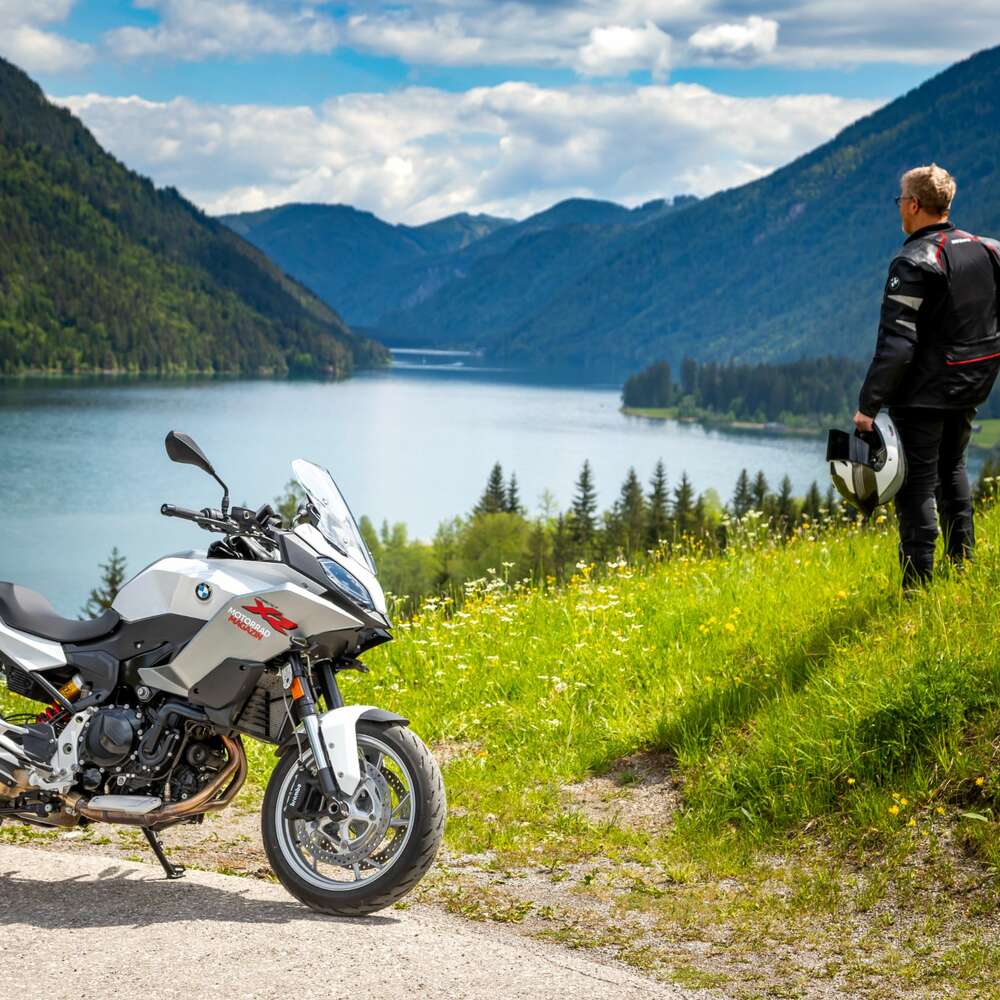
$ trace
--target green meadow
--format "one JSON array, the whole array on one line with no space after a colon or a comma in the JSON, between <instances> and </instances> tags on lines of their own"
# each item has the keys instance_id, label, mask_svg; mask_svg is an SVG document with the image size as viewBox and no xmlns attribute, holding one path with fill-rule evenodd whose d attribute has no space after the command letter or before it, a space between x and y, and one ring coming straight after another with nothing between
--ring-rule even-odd
<instances>
[{"instance_id":1,"label":"green meadow","mask_svg":"<svg viewBox=\"0 0 1000 1000\"><path fill-rule=\"evenodd\" d=\"M997 614L1000 601L1000 508L981 514L976 562L964 573L942 573L930 590L904 601L898 590L894 532L886 525L813 533L806 526L786 544L776 544L749 519L722 557L702 558L696 547L641 567L582 565L569 584L549 591L503 581L503 570L473 585L458 611L446 601L427 601L419 615L398 627L398 640L367 657L373 674L346 683L350 700L370 700L405 713L427 742L449 746L450 844L467 853L495 852L522 862L542 853L549 862L573 861L595 852L639 859L677 851L705 864L726 865L801 826L819 822L843 838L889 838L911 829L923 835L947 822L970 822L984 861L1000 865L1000 842L996 836L989 741L969 744L969 734L1000 714ZM655 840L628 829L596 828L565 807L564 788L642 751L663 755L683 791L671 830Z\"/></svg>"}]
</instances>

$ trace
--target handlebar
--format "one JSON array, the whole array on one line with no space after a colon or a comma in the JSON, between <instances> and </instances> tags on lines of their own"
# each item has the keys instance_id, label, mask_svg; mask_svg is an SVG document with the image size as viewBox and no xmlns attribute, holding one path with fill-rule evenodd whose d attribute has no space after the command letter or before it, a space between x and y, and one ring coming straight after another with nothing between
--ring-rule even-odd
<instances>
[{"instance_id":1,"label":"handlebar","mask_svg":"<svg viewBox=\"0 0 1000 1000\"><path fill-rule=\"evenodd\" d=\"M161 505L161 515L168 517L176 517L191 520L196 520L202 517L200 513L196 511L170 504L165 503Z\"/></svg>"},{"instance_id":2,"label":"handlebar","mask_svg":"<svg viewBox=\"0 0 1000 1000\"><path fill-rule=\"evenodd\" d=\"M223 516L220 510L208 508L197 511L165 503L161 507L161 515L168 517L174 517L192 521L205 530L231 535L243 535L273 541L273 535L268 517L264 516L263 523L253 516L253 512L242 508L234 508L233 514L238 516Z\"/></svg>"}]
</instances>

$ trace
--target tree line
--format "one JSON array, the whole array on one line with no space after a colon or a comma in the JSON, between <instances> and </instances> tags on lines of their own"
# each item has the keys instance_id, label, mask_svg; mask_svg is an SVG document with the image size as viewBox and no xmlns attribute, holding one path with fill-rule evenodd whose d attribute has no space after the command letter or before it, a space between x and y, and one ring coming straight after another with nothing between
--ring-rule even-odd
<instances>
[{"instance_id":1,"label":"tree line","mask_svg":"<svg viewBox=\"0 0 1000 1000\"><path fill-rule=\"evenodd\" d=\"M600 511L594 471L587 460L576 478L569 506L560 510L551 493L544 492L534 513L526 511L515 472L506 477L501 463L494 463L480 496L468 514L443 522L430 542L411 538L405 524L384 522L378 527L366 516L359 524L378 566L380 580L387 591L408 598L408 607L415 607L424 596L441 593L460 593L466 583L494 572L515 579L528 578L543 585L564 580L575 573L581 563L602 563L623 558L630 563L668 556L679 547L718 552L728 545L733 524L752 515L762 529L786 537L805 524L820 526L845 516L831 485L824 493L814 481L804 497L796 497L786 475L774 489L762 471L741 470L728 502L713 489L697 492L686 471L672 484L661 459L645 483L634 468L629 469L611 506ZM283 503L286 515L295 509L294 499Z\"/></svg>"},{"instance_id":2,"label":"tree line","mask_svg":"<svg viewBox=\"0 0 1000 1000\"><path fill-rule=\"evenodd\" d=\"M733 361L701 363L686 357L681 364L679 381L675 381L669 362L659 361L628 378L624 384L622 397L625 407L675 409L678 416L709 415L725 419L764 422L835 424L843 423L856 411L859 391L867 369L867 363L843 357L828 356L783 363L746 364ZM979 409L979 418L1000 416L1000 400L993 396Z\"/></svg>"}]
</instances>

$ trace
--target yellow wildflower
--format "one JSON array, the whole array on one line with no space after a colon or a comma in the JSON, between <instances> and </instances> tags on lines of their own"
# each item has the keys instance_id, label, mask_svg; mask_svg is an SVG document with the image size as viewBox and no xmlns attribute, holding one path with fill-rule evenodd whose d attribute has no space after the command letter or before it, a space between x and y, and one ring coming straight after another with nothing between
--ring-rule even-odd
<instances>
[{"instance_id":1,"label":"yellow wildflower","mask_svg":"<svg viewBox=\"0 0 1000 1000\"><path fill-rule=\"evenodd\" d=\"M855 778L851 777L847 777L847 784L850 785L854 785L855 783Z\"/></svg>"},{"instance_id":2,"label":"yellow wildflower","mask_svg":"<svg viewBox=\"0 0 1000 1000\"><path fill-rule=\"evenodd\" d=\"M975 784L981 788L984 784L984 778L981 776L975 779Z\"/></svg>"},{"instance_id":3,"label":"yellow wildflower","mask_svg":"<svg viewBox=\"0 0 1000 1000\"><path fill-rule=\"evenodd\" d=\"M898 805L893 804L893 805L889 807L888 812L893 816L898 815L900 810Z\"/></svg>"}]
</instances>

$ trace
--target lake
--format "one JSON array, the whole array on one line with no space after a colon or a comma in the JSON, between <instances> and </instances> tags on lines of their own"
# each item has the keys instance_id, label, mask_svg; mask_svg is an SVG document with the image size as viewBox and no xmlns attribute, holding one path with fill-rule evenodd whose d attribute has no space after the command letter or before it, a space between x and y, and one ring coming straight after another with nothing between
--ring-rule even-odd
<instances>
[{"instance_id":1,"label":"lake","mask_svg":"<svg viewBox=\"0 0 1000 1000\"><path fill-rule=\"evenodd\" d=\"M630 464L647 482L658 459L664 459L672 488L685 469L698 492L713 487L728 501L740 469L763 470L774 488L787 472L798 496L816 479L825 491L824 443L820 439L730 433L691 425L626 417L620 413L620 386L582 382L579 377L474 368L447 358L401 355L405 360L389 370L358 375L347 382L231 380L23 380L0 382L0 577L41 591L66 615L76 615L113 544L127 556L130 574L168 552L205 546L211 537L189 523L161 518L158 505L167 501L189 507L218 506L220 494L215 482L195 468L170 463L162 442L168 429L187 431L198 441L230 488L234 502L257 506L283 492L292 458L305 457L330 468L357 515L405 522L415 537L430 538L441 521L470 510L480 496L493 462L501 461L506 475L516 471L523 503L534 512L544 489L566 508L584 458L591 461L602 509L613 503Z\"/></svg>"}]
</instances>

